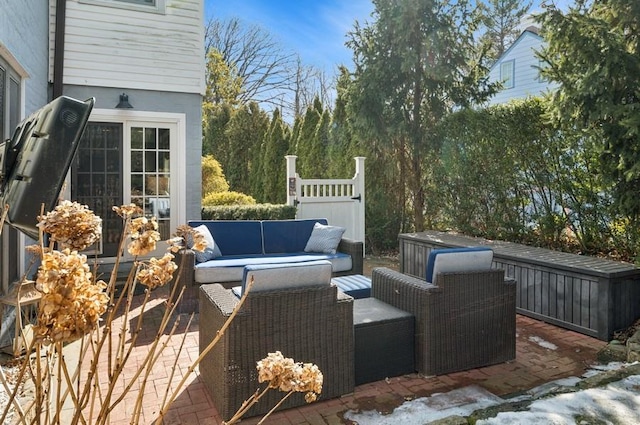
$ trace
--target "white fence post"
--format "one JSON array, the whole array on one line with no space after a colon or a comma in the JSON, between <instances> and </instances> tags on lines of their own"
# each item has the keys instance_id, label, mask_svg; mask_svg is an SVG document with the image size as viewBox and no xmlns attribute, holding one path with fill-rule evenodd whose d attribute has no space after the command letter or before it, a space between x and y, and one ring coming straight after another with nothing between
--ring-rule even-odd
<instances>
[{"instance_id":1,"label":"white fence post","mask_svg":"<svg viewBox=\"0 0 640 425\"><path fill-rule=\"evenodd\" d=\"M357 204L355 214L354 223L356 227L354 230L354 238L365 243L365 157L354 157L355 162L354 189L354 196L360 197L359 201Z\"/></svg>"},{"instance_id":2,"label":"white fence post","mask_svg":"<svg viewBox=\"0 0 640 425\"><path fill-rule=\"evenodd\" d=\"M286 180L287 188L286 186L287 194L287 205L296 205L296 195L297 189L296 187L298 178L296 171L296 162L297 156L293 155L286 155L286 168L287 182Z\"/></svg>"}]
</instances>

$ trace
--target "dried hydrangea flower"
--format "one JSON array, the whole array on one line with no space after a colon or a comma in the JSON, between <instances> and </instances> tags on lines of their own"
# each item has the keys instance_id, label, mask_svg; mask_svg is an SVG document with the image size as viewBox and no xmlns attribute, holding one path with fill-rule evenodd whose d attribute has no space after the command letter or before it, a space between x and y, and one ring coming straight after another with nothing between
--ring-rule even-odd
<instances>
[{"instance_id":1,"label":"dried hydrangea flower","mask_svg":"<svg viewBox=\"0 0 640 425\"><path fill-rule=\"evenodd\" d=\"M137 273L138 280L144 285L151 289L162 286L171 281L173 274L177 268L177 265L173 262L174 256L167 252L161 259L152 258L147 262L141 262L139 271Z\"/></svg>"},{"instance_id":2,"label":"dried hydrangea flower","mask_svg":"<svg viewBox=\"0 0 640 425\"><path fill-rule=\"evenodd\" d=\"M125 220L134 216L140 215L144 214L142 208L134 204L128 204L130 205L114 206L112 207L113 211Z\"/></svg>"},{"instance_id":3,"label":"dried hydrangea flower","mask_svg":"<svg viewBox=\"0 0 640 425\"><path fill-rule=\"evenodd\" d=\"M105 292L107 286L104 281L93 282L91 272L84 255L66 249L62 251L55 250L43 254L41 266L39 268L36 281L37 287L43 294L39 304L37 324L34 328L35 337L41 340L46 344L54 342L65 342L72 341L81 337L95 328L100 318L107 308L109 299Z\"/></svg>"},{"instance_id":4,"label":"dried hydrangea flower","mask_svg":"<svg viewBox=\"0 0 640 425\"><path fill-rule=\"evenodd\" d=\"M323 376L320 370L316 365L309 363L297 363L293 359L284 357L279 350L274 353L269 353L267 357L257 362L258 377L259 383L267 382L269 388L276 388L284 392L305 392L305 400L309 403L315 401L322 390Z\"/></svg>"},{"instance_id":5,"label":"dried hydrangea flower","mask_svg":"<svg viewBox=\"0 0 640 425\"><path fill-rule=\"evenodd\" d=\"M177 228L173 238L167 241L169 244L169 249L173 252L177 252L181 249L188 248L196 251L203 252L208 245L203 234L197 231L192 227L188 225L179 225Z\"/></svg>"},{"instance_id":6,"label":"dried hydrangea flower","mask_svg":"<svg viewBox=\"0 0 640 425\"><path fill-rule=\"evenodd\" d=\"M129 234L131 241L128 246L128 251L131 255L138 256L145 255L156 249L156 242L160 240L160 235L158 231L158 224L155 217L149 219L145 217L139 217L131 220L129 231Z\"/></svg>"},{"instance_id":7,"label":"dried hydrangea flower","mask_svg":"<svg viewBox=\"0 0 640 425\"><path fill-rule=\"evenodd\" d=\"M61 249L67 248L79 251L83 250L90 246L100 239L102 232L102 219L96 215L85 205L75 202L64 200L52 211L43 216L38 216L39 221L38 225L44 233L49 234L52 240L58 243Z\"/></svg>"}]
</instances>

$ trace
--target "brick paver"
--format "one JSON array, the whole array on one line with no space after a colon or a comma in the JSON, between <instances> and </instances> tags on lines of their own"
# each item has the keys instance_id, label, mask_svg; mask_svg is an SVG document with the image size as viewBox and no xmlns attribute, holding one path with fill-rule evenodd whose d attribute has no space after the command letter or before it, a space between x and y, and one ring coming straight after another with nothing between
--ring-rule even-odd
<instances>
[{"instance_id":1,"label":"brick paver","mask_svg":"<svg viewBox=\"0 0 640 425\"><path fill-rule=\"evenodd\" d=\"M412 374L357 386L354 393L332 400L320 401L298 408L275 413L266 422L270 424L295 425L307 424L311 425L351 423L342 417L346 411L352 409L369 410L374 409L380 412L390 412L405 401L470 385L478 385L499 396L512 395L559 378L582 375L595 361L597 352L604 346L604 342L575 332L562 329L518 314L517 319L516 360L506 363L442 376L432 377ZM186 329L188 315L180 315L178 330L146 383L142 417L145 423L152 423L157 415L178 347L186 331L185 351L181 355L172 381L175 385L186 372L188 367L198 354L198 323L195 319L190 329ZM165 417L164 424L191 424L195 425L218 424L222 421L196 369ZM144 327L145 331L135 348L133 357L144 358L153 339L163 311L162 305L167 293L161 290L156 292L145 313ZM111 423L116 425L129 423L131 412L127 410L129 398L112 414ZM246 418L241 422L248 425L256 424L260 418Z\"/></svg>"}]
</instances>

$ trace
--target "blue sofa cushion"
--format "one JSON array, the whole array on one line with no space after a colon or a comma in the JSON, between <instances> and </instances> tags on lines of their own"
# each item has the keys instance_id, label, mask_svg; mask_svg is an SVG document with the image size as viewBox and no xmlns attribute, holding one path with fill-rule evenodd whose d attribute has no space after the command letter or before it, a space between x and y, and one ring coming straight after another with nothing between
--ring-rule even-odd
<instances>
[{"instance_id":1,"label":"blue sofa cushion","mask_svg":"<svg viewBox=\"0 0 640 425\"><path fill-rule=\"evenodd\" d=\"M193 227L205 224L210 231L223 256L232 255L242 255L263 254L262 235L262 226L260 221L245 220L212 220L210 221L189 221L188 224Z\"/></svg>"},{"instance_id":2,"label":"blue sofa cushion","mask_svg":"<svg viewBox=\"0 0 640 425\"><path fill-rule=\"evenodd\" d=\"M264 239L264 254L290 253L303 252L308 240L311 235L316 223L327 224L327 219L304 219L300 220L266 220L262 222L262 227Z\"/></svg>"},{"instance_id":3,"label":"blue sofa cushion","mask_svg":"<svg viewBox=\"0 0 640 425\"><path fill-rule=\"evenodd\" d=\"M426 273L426 278L427 282L433 283L435 278L438 273L471 271L478 270L489 270L492 264L493 252L490 247L465 247L463 248L453 248L435 249L430 252L428 259Z\"/></svg>"}]
</instances>

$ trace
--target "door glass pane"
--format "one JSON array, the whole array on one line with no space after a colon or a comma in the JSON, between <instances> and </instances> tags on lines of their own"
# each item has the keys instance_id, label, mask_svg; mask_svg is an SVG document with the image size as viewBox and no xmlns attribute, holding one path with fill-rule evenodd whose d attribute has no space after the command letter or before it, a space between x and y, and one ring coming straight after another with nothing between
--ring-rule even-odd
<instances>
[{"instance_id":1,"label":"door glass pane","mask_svg":"<svg viewBox=\"0 0 640 425\"><path fill-rule=\"evenodd\" d=\"M144 208L145 215L149 217L155 216L158 222L161 239L165 240L170 238L170 213L171 209L170 190L170 130L166 128L142 127L132 127L131 132L132 143L131 156L131 162L132 172L130 189L132 202ZM134 138L140 141L144 140L144 143L133 144Z\"/></svg>"},{"instance_id":2,"label":"door glass pane","mask_svg":"<svg viewBox=\"0 0 640 425\"><path fill-rule=\"evenodd\" d=\"M9 124L12 131L19 124L20 118L19 108L20 102L19 103L20 97L19 93L20 91L19 86L19 82L11 78L10 77L9 87L10 91L9 98L10 105L9 110L10 115Z\"/></svg>"},{"instance_id":3,"label":"door glass pane","mask_svg":"<svg viewBox=\"0 0 640 425\"><path fill-rule=\"evenodd\" d=\"M170 149L169 142L169 133L170 135L169 129L158 129L158 139L159 149L164 150L168 150Z\"/></svg>"},{"instance_id":4,"label":"door glass pane","mask_svg":"<svg viewBox=\"0 0 640 425\"><path fill-rule=\"evenodd\" d=\"M102 239L97 246L90 248L98 251L100 257L117 257L117 249L122 230L122 219L116 215L111 207L123 205L122 176L122 146L123 126L119 123L109 123L89 122L79 145L77 154L72 169L71 199L86 205L102 218Z\"/></svg>"},{"instance_id":5,"label":"door glass pane","mask_svg":"<svg viewBox=\"0 0 640 425\"><path fill-rule=\"evenodd\" d=\"M142 149L143 145L142 143L143 137L143 129L141 128L132 128L131 133L131 145L132 149Z\"/></svg>"}]
</instances>

